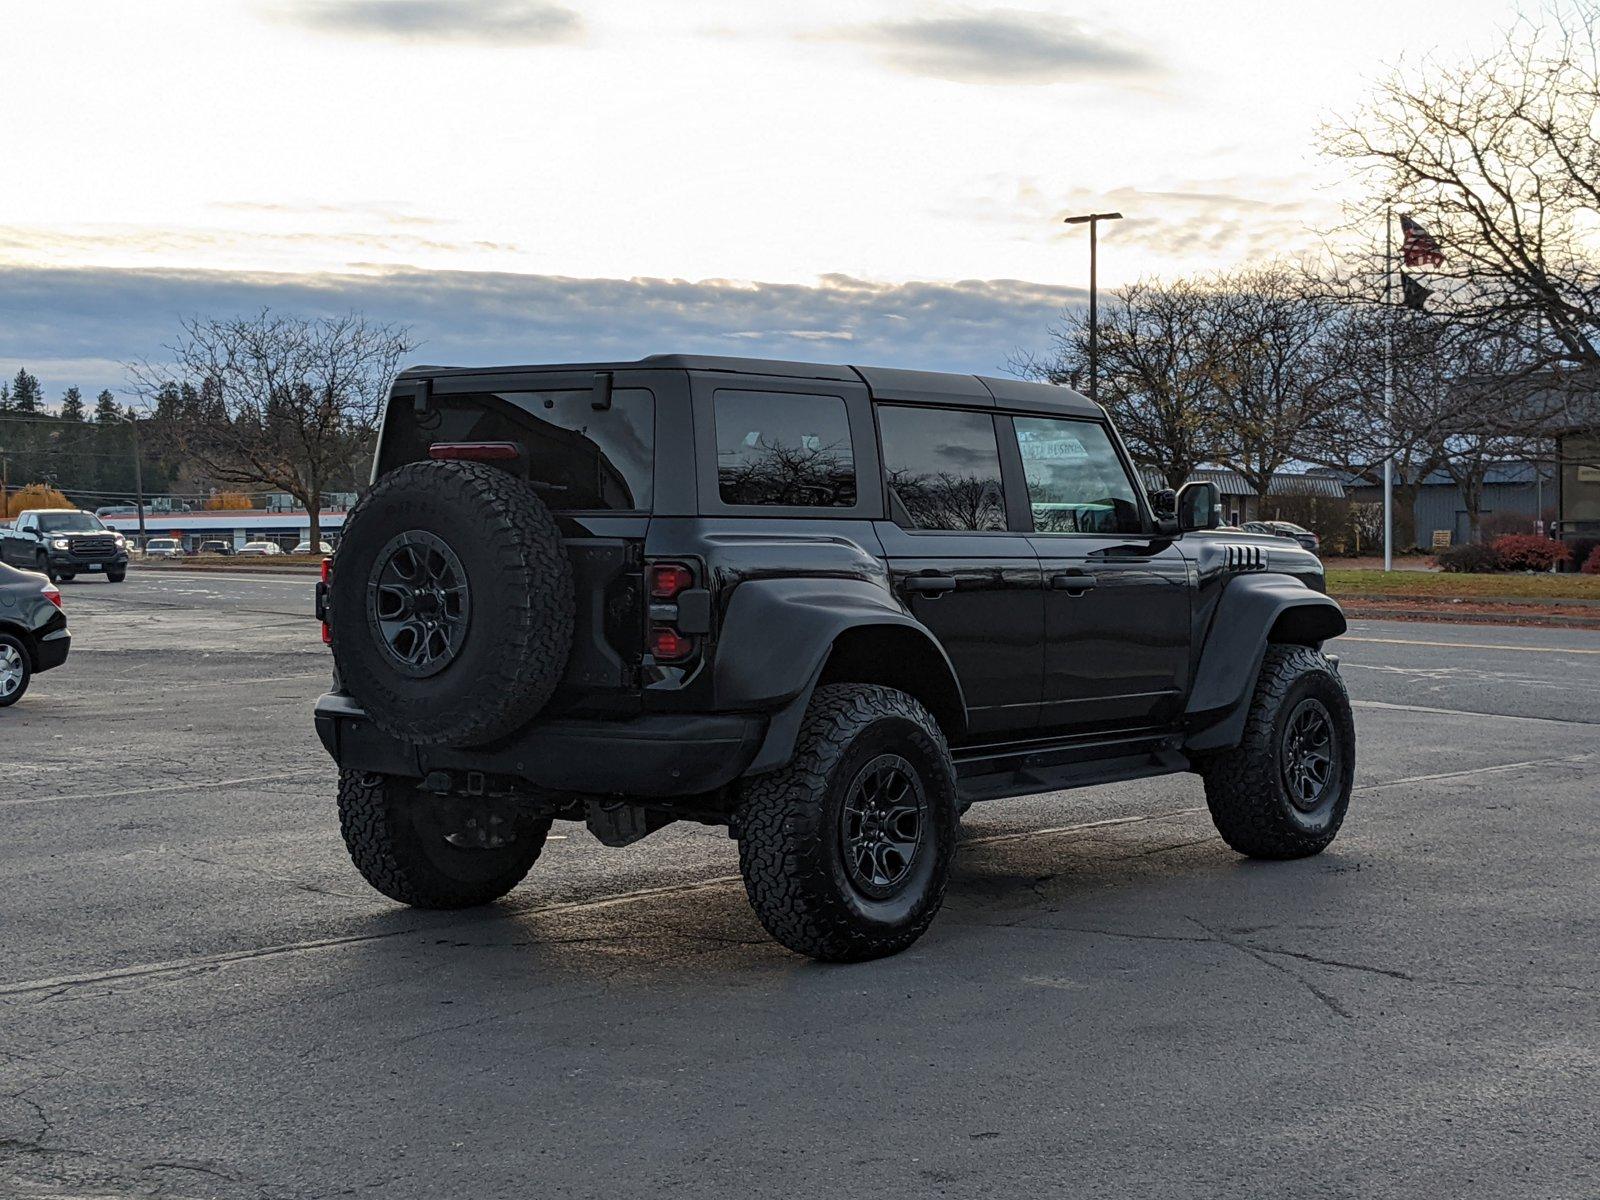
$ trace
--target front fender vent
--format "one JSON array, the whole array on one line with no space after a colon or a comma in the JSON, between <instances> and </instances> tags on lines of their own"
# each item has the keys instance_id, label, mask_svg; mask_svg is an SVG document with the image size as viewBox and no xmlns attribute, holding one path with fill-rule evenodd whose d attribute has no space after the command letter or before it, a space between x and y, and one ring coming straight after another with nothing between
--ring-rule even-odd
<instances>
[{"instance_id":1,"label":"front fender vent","mask_svg":"<svg viewBox=\"0 0 1600 1200\"><path fill-rule=\"evenodd\" d=\"M1234 571L1254 571L1265 570L1267 563L1266 549L1259 546L1229 543L1224 545L1226 569Z\"/></svg>"}]
</instances>

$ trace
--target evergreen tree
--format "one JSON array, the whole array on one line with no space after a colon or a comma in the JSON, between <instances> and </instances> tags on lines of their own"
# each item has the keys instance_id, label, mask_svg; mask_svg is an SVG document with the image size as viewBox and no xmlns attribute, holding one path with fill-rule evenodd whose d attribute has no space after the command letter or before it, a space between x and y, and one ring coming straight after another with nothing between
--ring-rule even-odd
<instances>
[{"instance_id":1,"label":"evergreen tree","mask_svg":"<svg viewBox=\"0 0 1600 1200\"><path fill-rule=\"evenodd\" d=\"M121 411L110 390L103 390L97 398L94 420L100 424L108 424L119 420L121 416Z\"/></svg>"},{"instance_id":2,"label":"evergreen tree","mask_svg":"<svg viewBox=\"0 0 1600 1200\"><path fill-rule=\"evenodd\" d=\"M75 385L68 388L63 397L60 408L60 417L65 420L80 422L85 421L86 411L80 389Z\"/></svg>"},{"instance_id":3,"label":"evergreen tree","mask_svg":"<svg viewBox=\"0 0 1600 1200\"><path fill-rule=\"evenodd\" d=\"M0 380L0 413L10 412L12 406L12 402L10 388L9 384Z\"/></svg>"},{"instance_id":4,"label":"evergreen tree","mask_svg":"<svg viewBox=\"0 0 1600 1200\"><path fill-rule=\"evenodd\" d=\"M12 397L12 407L19 413L38 413L40 404L40 384L38 378L27 372L25 368L20 367L11 385Z\"/></svg>"}]
</instances>

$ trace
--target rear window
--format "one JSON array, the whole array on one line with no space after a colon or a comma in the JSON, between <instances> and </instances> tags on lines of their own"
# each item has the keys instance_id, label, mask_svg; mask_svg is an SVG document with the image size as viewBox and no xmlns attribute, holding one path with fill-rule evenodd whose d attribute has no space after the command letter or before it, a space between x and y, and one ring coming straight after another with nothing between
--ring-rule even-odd
<instances>
[{"instance_id":1,"label":"rear window","mask_svg":"<svg viewBox=\"0 0 1600 1200\"><path fill-rule=\"evenodd\" d=\"M838 396L722 390L715 394L715 411L719 495L724 504L825 508L854 508L857 497L855 467L845 402Z\"/></svg>"},{"instance_id":2,"label":"rear window","mask_svg":"<svg viewBox=\"0 0 1600 1200\"><path fill-rule=\"evenodd\" d=\"M608 409L595 410L593 390L531 391L437 396L420 421L408 402L392 404L385 426L380 471L425 458L432 442L512 441L520 443L528 454L530 475L545 502L554 510L648 510L652 504L655 419L654 395L645 388L617 388Z\"/></svg>"}]
</instances>

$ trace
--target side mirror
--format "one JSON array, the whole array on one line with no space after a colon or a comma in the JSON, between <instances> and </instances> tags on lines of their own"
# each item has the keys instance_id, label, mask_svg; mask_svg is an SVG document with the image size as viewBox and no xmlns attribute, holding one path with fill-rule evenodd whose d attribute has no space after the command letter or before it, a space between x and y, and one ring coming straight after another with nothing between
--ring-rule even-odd
<instances>
[{"instance_id":1,"label":"side mirror","mask_svg":"<svg viewBox=\"0 0 1600 1200\"><path fill-rule=\"evenodd\" d=\"M1213 529L1221 524L1221 499L1220 490L1214 482L1189 482L1177 492L1176 499L1177 524L1180 532Z\"/></svg>"}]
</instances>

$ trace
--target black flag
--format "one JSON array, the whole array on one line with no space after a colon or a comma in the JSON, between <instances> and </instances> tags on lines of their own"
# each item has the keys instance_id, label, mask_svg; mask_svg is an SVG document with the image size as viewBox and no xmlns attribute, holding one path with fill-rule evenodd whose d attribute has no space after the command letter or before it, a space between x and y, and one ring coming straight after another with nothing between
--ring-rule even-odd
<instances>
[{"instance_id":1,"label":"black flag","mask_svg":"<svg viewBox=\"0 0 1600 1200\"><path fill-rule=\"evenodd\" d=\"M1401 276L1403 292L1403 303L1405 307L1419 312L1426 311L1426 301L1435 291L1427 287L1414 277L1402 271Z\"/></svg>"}]
</instances>

